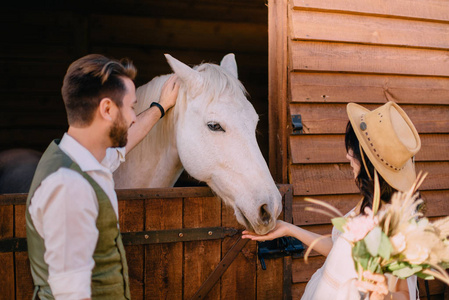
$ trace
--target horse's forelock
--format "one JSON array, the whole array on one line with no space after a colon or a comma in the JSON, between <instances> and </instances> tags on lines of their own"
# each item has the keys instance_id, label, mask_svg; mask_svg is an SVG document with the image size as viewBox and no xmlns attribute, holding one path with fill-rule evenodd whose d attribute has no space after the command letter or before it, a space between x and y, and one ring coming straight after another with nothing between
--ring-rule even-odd
<instances>
[{"instance_id":1,"label":"horse's forelock","mask_svg":"<svg viewBox=\"0 0 449 300\"><path fill-rule=\"evenodd\" d=\"M204 90L203 93L206 93L210 95L209 99L212 101L219 98L224 95L230 95L234 97L242 93L247 96L246 90L239 80L219 66L214 64L204 63L194 68L201 73L204 80L203 86Z\"/></svg>"}]
</instances>

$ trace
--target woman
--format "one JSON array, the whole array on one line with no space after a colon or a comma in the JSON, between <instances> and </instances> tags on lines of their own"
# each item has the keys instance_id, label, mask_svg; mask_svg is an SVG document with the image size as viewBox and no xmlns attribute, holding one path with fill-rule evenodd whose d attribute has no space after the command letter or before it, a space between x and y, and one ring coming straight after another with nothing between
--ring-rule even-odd
<instances>
[{"instance_id":1,"label":"woman","mask_svg":"<svg viewBox=\"0 0 449 300\"><path fill-rule=\"evenodd\" d=\"M358 214L364 214L366 207L372 208L374 188L374 173L377 172L381 189L381 202L388 203L392 195L397 191L408 191L416 179L416 174L414 166L414 155L419 151L421 144L417 131L405 112L396 104L390 101L375 110L370 111L359 105L352 103L347 104L347 113L349 118L345 138L347 157L353 170L355 181L363 198L351 212ZM390 276L388 279L383 275L366 272L362 275L370 281L358 281L351 254L351 246L347 241L339 237L340 233L334 227L331 238L323 238L314 246L314 250L327 257L323 267L318 269L309 282L301 299L360 299L359 289L370 292L369 300L386 299L416 299L416 277L412 277L407 280L403 280ZM284 236L293 236L308 245L321 236L288 223L279 220L274 230L264 236L260 236L248 231L244 231L242 238L248 238L259 241L269 240Z\"/></svg>"}]
</instances>

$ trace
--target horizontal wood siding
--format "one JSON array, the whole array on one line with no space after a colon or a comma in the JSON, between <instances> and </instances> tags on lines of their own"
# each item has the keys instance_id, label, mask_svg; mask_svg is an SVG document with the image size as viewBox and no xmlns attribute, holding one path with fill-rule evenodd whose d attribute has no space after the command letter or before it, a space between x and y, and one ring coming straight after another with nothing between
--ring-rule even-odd
<instances>
[{"instance_id":1,"label":"horizontal wood siding","mask_svg":"<svg viewBox=\"0 0 449 300\"><path fill-rule=\"evenodd\" d=\"M434 218L449 215L449 209L446 204L449 188L449 2L438 0L427 1L413 0L365 0L361 1L339 0L291 0L288 9L289 30L287 39L289 52L288 75L289 115L300 115L303 127L302 134L294 135L289 130L289 180L294 185L293 220L295 224L319 233L330 233L331 225L327 216L306 212L304 207L313 206L304 201L305 196L325 200L344 212L349 211L360 199L359 191L354 183L352 170L345 156L344 137L347 122L346 103L351 102L359 103L371 110L388 101L397 102L408 114L421 136L422 149L416 156L416 169L430 173L422 186L422 193L427 205L427 216ZM324 258L313 252L309 265L301 259L293 259L293 297L298 298L303 294L306 283L318 267L324 262ZM444 285L437 281L430 281L431 295L442 298L444 293ZM425 287L420 281L421 297Z\"/></svg>"}]
</instances>

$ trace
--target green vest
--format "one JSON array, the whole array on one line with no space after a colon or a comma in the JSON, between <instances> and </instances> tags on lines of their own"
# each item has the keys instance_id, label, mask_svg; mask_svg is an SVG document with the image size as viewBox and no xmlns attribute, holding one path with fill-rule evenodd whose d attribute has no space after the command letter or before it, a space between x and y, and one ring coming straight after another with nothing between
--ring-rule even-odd
<instances>
[{"instance_id":1,"label":"green vest","mask_svg":"<svg viewBox=\"0 0 449 300\"><path fill-rule=\"evenodd\" d=\"M128 279L128 270L124 248L119 230L117 226L117 219L115 213L108 197L102 189L88 174L81 171L80 167L67 156L58 146L59 141L54 140L49 146L43 155L39 163L33 179L26 203L26 221L28 252L33 280L36 287L35 294L38 293L39 299L54 299L48 281L48 266L44 260L45 247L44 240L37 232L31 218L29 211L30 201L33 196L35 191L46 177L55 172L62 167L71 169L79 173L88 181L95 191L99 207L99 213L96 222L96 226L99 232L99 236L93 257L95 262L95 266L92 272L91 285L92 299L108 300L113 299L130 299L130 295Z\"/></svg>"}]
</instances>

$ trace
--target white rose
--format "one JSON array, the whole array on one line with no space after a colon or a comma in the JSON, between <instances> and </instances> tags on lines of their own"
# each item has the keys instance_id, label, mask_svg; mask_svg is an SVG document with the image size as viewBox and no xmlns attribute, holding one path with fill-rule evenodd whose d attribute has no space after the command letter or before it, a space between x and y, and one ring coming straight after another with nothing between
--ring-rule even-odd
<instances>
[{"instance_id":1,"label":"white rose","mask_svg":"<svg viewBox=\"0 0 449 300\"><path fill-rule=\"evenodd\" d=\"M395 250L395 253L399 253L403 251L406 247L406 242L405 237L400 231L399 233L390 238L390 241L393 246Z\"/></svg>"},{"instance_id":2,"label":"white rose","mask_svg":"<svg viewBox=\"0 0 449 300\"><path fill-rule=\"evenodd\" d=\"M406 259L412 264L420 264L424 262L429 256L429 249L422 247L419 245L414 245L416 246L406 249L405 254Z\"/></svg>"}]
</instances>

